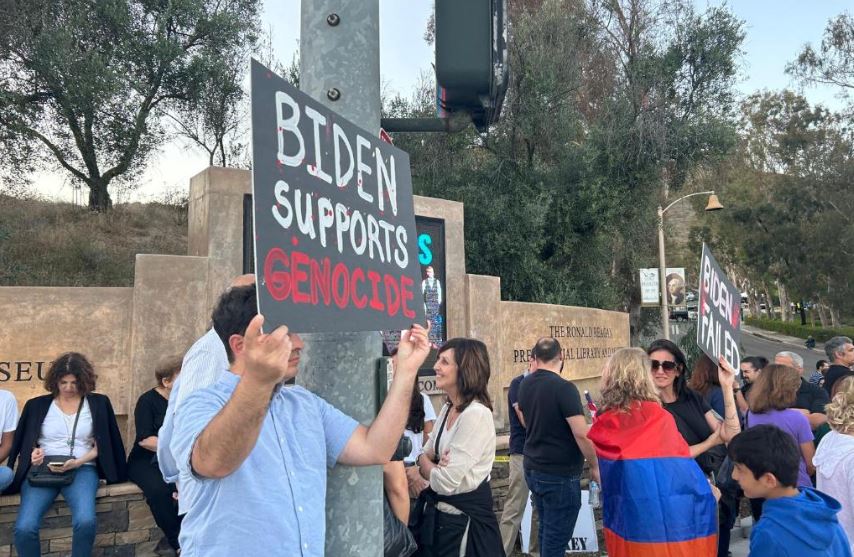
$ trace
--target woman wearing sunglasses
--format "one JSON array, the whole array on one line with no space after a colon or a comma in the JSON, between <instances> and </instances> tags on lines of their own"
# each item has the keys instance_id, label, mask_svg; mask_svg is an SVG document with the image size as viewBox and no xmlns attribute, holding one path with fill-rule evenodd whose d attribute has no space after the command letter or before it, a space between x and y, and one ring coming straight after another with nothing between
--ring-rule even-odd
<instances>
[{"instance_id":1,"label":"woman wearing sunglasses","mask_svg":"<svg viewBox=\"0 0 854 557\"><path fill-rule=\"evenodd\" d=\"M691 453L705 474L717 473L719 466L725 455L723 450L712 450L717 446L728 442L741 430L735 403L733 387L735 375L731 369L718 368L718 376L724 398L724 418L716 413L700 394L688 388L685 374L687 363L684 354L672 341L660 339L653 342L646 351L652 361L652 378L664 406L673 416L679 431L690 447Z\"/></svg>"},{"instance_id":2,"label":"woman wearing sunglasses","mask_svg":"<svg viewBox=\"0 0 854 557\"><path fill-rule=\"evenodd\" d=\"M719 360L717 376L723 396L724 418L715 412L701 394L690 389L685 378L687 363L683 353L672 341L660 339L653 342L647 350L651 363L652 378L664 407L673 417L679 432L689 446L690 453L705 475L716 478L727 453L723 446L741 431L734 393L735 372L723 359ZM728 553L730 538L729 534L735 516L732 503L727 497L719 515L718 557L725 557Z\"/></svg>"}]
</instances>

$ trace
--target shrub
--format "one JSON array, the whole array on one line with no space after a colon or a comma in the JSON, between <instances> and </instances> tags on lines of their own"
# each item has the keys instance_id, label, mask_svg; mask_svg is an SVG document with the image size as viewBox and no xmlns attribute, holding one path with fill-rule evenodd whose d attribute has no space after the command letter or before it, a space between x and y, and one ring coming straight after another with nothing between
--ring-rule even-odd
<instances>
[{"instance_id":1,"label":"shrub","mask_svg":"<svg viewBox=\"0 0 854 557\"><path fill-rule=\"evenodd\" d=\"M800 322L785 322L773 319L761 318L746 318L745 323L752 326L804 339L811 336L818 342L824 342L835 336L846 336L854 339L854 327L844 326L832 328L815 327L808 325L801 325Z\"/></svg>"},{"instance_id":2,"label":"shrub","mask_svg":"<svg viewBox=\"0 0 854 557\"><path fill-rule=\"evenodd\" d=\"M133 286L135 257L139 253L186 255L187 251L187 232L186 207L158 203L117 205L109 213L99 214L71 204L19 198L0 195L0 286Z\"/></svg>"}]
</instances>

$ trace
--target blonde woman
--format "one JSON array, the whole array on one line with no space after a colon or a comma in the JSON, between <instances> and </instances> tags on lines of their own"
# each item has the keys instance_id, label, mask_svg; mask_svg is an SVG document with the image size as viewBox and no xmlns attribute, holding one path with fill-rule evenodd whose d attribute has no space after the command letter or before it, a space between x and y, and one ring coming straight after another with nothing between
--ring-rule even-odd
<instances>
[{"instance_id":1,"label":"blonde woman","mask_svg":"<svg viewBox=\"0 0 854 557\"><path fill-rule=\"evenodd\" d=\"M837 500L841 505L841 509L837 517L851 543L851 548L854 552L854 377L849 377L837 383L838 389L831 403L825 407L831 431L822 438L813 460L816 469L817 489Z\"/></svg>"},{"instance_id":2,"label":"blonde woman","mask_svg":"<svg viewBox=\"0 0 854 557\"><path fill-rule=\"evenodd\" d=\"M637 555L675 556L680 555L712 556L716 554L718 525L716 502L712 489L692 457L690 448L677 429L673 416L663 408L650 372L652 367L651 360L642 349L626 348L617 351L607 362L602 374L600 411L588 434L596 449L602 482L603 520L608 554L613 557L626 557Z\"/></svg>"}]
</instances>

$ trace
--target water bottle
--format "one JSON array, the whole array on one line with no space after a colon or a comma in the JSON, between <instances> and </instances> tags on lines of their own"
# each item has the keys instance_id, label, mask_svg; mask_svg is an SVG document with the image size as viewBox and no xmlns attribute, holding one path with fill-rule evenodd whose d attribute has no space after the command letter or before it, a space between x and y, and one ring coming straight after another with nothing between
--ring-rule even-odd
<instances>
[{"instance_id":1,"label":"water bottle","mask_svg":"<svg viewBox=\"0 0 854 557\"><path fill-rule=\"evenodd\" d=\"M596 509L601 506L601 489L599 485L595 480L591 480L589 484L589 502L592 508Z\"/></svg>"}]
</instances>

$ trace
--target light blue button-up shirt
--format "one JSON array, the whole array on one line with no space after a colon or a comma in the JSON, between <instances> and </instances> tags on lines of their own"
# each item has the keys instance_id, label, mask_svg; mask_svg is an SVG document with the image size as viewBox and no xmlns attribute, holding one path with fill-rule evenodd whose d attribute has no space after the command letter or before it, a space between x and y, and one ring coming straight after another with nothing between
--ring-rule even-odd
<instances>
[{"instance_id":1,"label":"light blue button-up shirt","mask_svg":"<svg viewBox=\"0 0 854 557\"><path fill-rule=\"evenodd\" d=\"M273 397L256 444L249 456L235 472L222 479L203 479L194 474L190 467L191 452L195 441L211 420L226 404L240 380L237 375L226 371L224 378L212 387L195 392L184 401L176 412L171 448L179 469L179 485L194 484L185 502L187 511L181 527L180 542L183 557L198 557L274 555L309 557L324 556L325 530L325 504L327 469L332 467L358 425L356 421L312 393L298 386L279 389Z\"/></svg>"},{"instance_id":2,"label":"light blue button-up shirt","mask_svg":"<svg viewBox=\"0 0 854 557\"><path fill-rule=\"evenodd\" d=\"M213 386L222 376L229 366L224 344L212 327L190 347L183 359L181 372L173 384L164 421L159 431L157 453L159 466L165 482L169 484L178 482L179 473L175 458L171 452L171 442L174 426L174 414L184 399L197 390ZM186 514L185 502L188 498L191 485L178 486L180 494L178 502L179 514Z\"/></svg>"}]
</instances>

